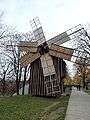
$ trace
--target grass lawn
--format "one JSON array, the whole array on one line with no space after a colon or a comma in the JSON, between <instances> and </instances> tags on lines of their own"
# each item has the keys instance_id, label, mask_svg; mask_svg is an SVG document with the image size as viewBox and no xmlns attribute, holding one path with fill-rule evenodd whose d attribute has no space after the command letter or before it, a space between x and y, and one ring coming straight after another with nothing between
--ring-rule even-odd
<instances>
[{"instance_id":1,"label":"grass lawn","mask_svg":"<svg viewBox=\"0 0 90 120\"><path fill-rule=\"evenodd\" d=\"M88 88L89 89L84 91L87 92L90 96L90 84L89 82Z\"/></svg>"},{"instance_id":2,"label":"grass lawn","mask_svg":"<svg viewBox=\"0 0 90 120\"><path fill-rule=\"evenodd\" d=\"M85 92L87 92L90 96L90 88L89 90L85 90Z\"/></svg>"},{"instance_id":3,"label":"grass lawn","mask_svg":"<svg viewBox=\"0 0 90 120\"><path fill-rule=\"evenodd\" d=\"M0 101L0 120L64 120L65 115L68 102L69 98L69 96L63 96L59 98L47 98L37 97L33 97L26 95L28 96L22 96L6 97L2 98L1 96Z\"/></svg>"}]
</instances>

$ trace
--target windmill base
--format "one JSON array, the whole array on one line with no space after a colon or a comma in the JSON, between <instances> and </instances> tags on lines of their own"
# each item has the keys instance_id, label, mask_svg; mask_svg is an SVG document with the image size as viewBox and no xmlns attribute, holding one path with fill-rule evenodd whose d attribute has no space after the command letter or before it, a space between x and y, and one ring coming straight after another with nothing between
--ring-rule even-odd
<instances>
[{"instance_id":1,"label":"windmill base","mask_svg":"<svg viewBox=\"0 0 90 120\"><path fill-rule=\"evenodd\" d=\"M61 95L63 92L63 79L65 75L66 71L65 73L66 69L66 65L65 62L61 59L55 58L57 57L52 57L53 59L53 63L55 67L56 74L54 75L56 76L52 81L50 80L46 81L44 76L43 75L43 70L42 68L40 59L35 60L31 65L31 70L30 74L31 78L30 87L31 85L30 89L30 93L32 96L36 96L49 97L56 97L61 96ZM49 75L48 77L50 77Z\"/></svg>"}]
</instances>

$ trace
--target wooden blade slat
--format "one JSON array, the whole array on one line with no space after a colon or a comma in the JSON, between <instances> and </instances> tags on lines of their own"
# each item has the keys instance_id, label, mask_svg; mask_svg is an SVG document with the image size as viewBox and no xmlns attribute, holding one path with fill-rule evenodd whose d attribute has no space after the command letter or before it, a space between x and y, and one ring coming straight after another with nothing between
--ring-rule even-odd
<instances>
[{"instance_id":1,"label":"wooden blade slat","mask_svg":"<svg viewBox=\"0 0 90 120\"><path fill-rule=\"evenodd\" d=\"M72 55L74 51L73 49L60 46L55 44L51 44L50 51L49 49L49 54L53 56L62 58L67 60L71 60Z\"/></svg>"},{"instance_id":2,"label":"wooden blade slat","mask_svg":"<svg viewBox=\"0 0 90 120\"><path fill-rule=\"evenodd\" d=\"M20 50L22 51L35 53L37 52L37 47L29 46L25 46L27 45L23 46L19 46Z\"/></svg>"},{"instance_id":3,"label":"wooden blade slat","mask_svg":"<svg viewBox=\"0 0 90 120\"><path fill-rule=\"evenodd\" d=\"M38 45L39 45L45 42L46 41L45 36L43 32L43 30L41 26L39 28L35 28L37 29L33 31L36 41L37 39Z\"/></svg>"},{"instance_id":4,"label":"wooden blade slat","mask_svg":"<svg viewBox=\"0 0 90 120\"><path fill-rule=\"evenodd\" d=\"M76 26L58 35L54 37L47 41L47 42L49 45L53 43L58 44L59 45L64 43L70 40L75 39L79 36L81 36L83 28L81 24L80 24Z\"/></svg>"},{"instance_id":5,"label":"wooden blade slat","mask_svg":"<svg viewBox=\"0 0 90 120\"><path fill-rule=\"evenodd\" d=\"M46 76L50 75L55 74L55 69L53 63L52 57L47 53L43 55L40 57L40 58L43 70L44 77L45 76Z\"/></svg>"},{"instance_id":6,"label":"wooden blade slat","mask_svg":"<svg viewBox=\"0 0 90 120\"><path fill-rule=\"evenodd\" d=\"M39 45L43 44L46 40L45 37L42 27L40 21L38 17L35 18L31 20L30 21L30 22L33 32L34 35L36 40L37 40L38 44Z\"/></svg>"},{"instance_id":7,"label":"wooden blade slat","mask_svg":"<svg viewBox=\"0 0 90 120\"><path fill-rule=\"evenodd\" d=\"M22 41L16 46L19 47L21 51L32 52L33 53L37 52L37 42L30 42L26 41Z\"/></svg>"},{"instance_id":8,"label":"wooden blade slat","mask_svg":"<svg viewBox=\"0 0 90 120\"><path fill-rule=\"evenodd\" d=\"M20 41L20 43L16 46L25 46L23 45L27 46L31 46L36 47L38 43L37 42L25 41Z\"/></svg>"},{"instance_id":9,"label":"wooden blade slat","mask_svg":"<svg viewBox=\"0 0 90 120\"><path fill-rule=\"evenodd\" d=\"M32 63L34 61L40 57L40 54L38 53L32 54L34 53L29 53L25 54L23 57L22 56L20 60L21 66L27 66L27 65Z\"/></svg>"},{"instance_id":10,"label":"wooden blade slat","mask_svg":"<svg viewBox=\"0 0 90 120\"><path fill-rule=\"evenodd\" d=\"M67 33L65 32L62 33L54 37L47 41L47 42L49 45L53 43L58 43L58 45L62 44L70 40L71 40Z\"/></svg>"},{"instance_id":11,"label":"wooden blade slat","mask_svg":"<svg viewBox=\"0 0 90 120\"><path fill-rule=\"evenodd\" d=\"M52 50L51 51L50 49L49 54L56 57L62 58L66 60L70 60L69 61L71 60L71 56L69 55L65 55L67 54L62 53Z\"/></svg>"}]
</instances>

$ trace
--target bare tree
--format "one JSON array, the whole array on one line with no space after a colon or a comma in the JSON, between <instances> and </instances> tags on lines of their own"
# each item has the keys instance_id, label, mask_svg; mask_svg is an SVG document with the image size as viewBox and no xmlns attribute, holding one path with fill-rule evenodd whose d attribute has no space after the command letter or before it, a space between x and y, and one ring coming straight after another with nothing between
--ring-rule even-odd
<instances>
[{"instance_id":1,"label":"bare tree","mask_svg":"<svg viewBox=\"0 0 90 120\"><path fill-rule=\"evenodd\" d=\"M23 78L24 76L23 81L22 93L24 96L24 92L26 80L30 79L29 78L28 76L30 75L30 68L26 66L24 69L25 69L23 73L22 70L22 68L20 62L21 53L22 53L20 49L21 48L16 47L18 46L16 45L22 41L30 40L29 39L28 37L27 39L27 34L25 37L25 33L24 35L22 34L17 34L19 33L15 34L12 36L11 37L10 41L7 43L10 44L6 46L6 49L9 53L10 54L12 55L8 57L10 57L10 59L12 59L13 64L14 72L16 79L16 89L17 95L19 95L20 83L22 76L22 74L24 74Z\"/></svg>"},{"instance_id":2,"label":"bare tree","mask_svg":"<svg viewBox=\"0 0 90 120\"><path fill-rule=\"evenodd\" d=\"M7 51L8 49L8 51L11 56L10 56L12 60L14 72L16 83L16 92L18 96L19 94L19 86L22 72L22 69L20 65L20 50L21 49L17 48L17 44L20 40L21 37L20 34L14 34L16 35L12 34L14 35L9 37L11 38L9 42L9 43L6 48Z\"/></svg>"},{"instance_id":3,"label":"bare tree","mask_svg":"<svg viewBox=\"0 0 90 120\"><path fill-rule=\"evenodd\" d=\"M3 14L5 13L1 12L0 17L0 74L2 85L2 92L4 96L5 90L5 82L8 78L9 80L11 76L12 77L11 71L12 72L13 71L11 67L12 65L11 59L9 59L10 57L9 56L11 55L7 54L6 56L5 49L5 45L9 37L10 35L11 37L12 32L11 31L13 30L9 29L10 28L6 25L4 25L3 20Z\"/></svg>"},{"instance_id":4,"label":"bare tree","mask_svg":"<svg viewBox=\"0 0 90 120\"><path fill-rule=\"evenodd\" d=\"M12 72L13 70L13 76L16 77L16 86L17 90L16 88L17 94L19 94L19 84L21 76L21 71L22 71L19 63L20 55L20 51L16 46L16 45L20 40L21 37L20 34L16 34L15 31L14 31L9 27L3 24L0 24L0 50L3 54L4 55L9 58L10 64L11 64L13 65L12 70L13 68ZM9 69L3 71L4 78L3 79L3 84L5 83L4 81L6 73L8 70ZM9 63L6 62L4 66L6 68L5 66ZM6 59L2 60L5 61L5 60Z\"/></svg>"},{"instance_id":5,"label":"bare tree","mask_svg":"<svg viewBox=\"0 0 90 120\"><path fill-rule=\"evenodd\" d=\"M1 78L1 83L2 83L2 93L3 95L5 94L5 81L11 79L13 75L12 63L10 60L7 56L4 56L3 54L0 54L0 78ZM3 55L3 56L2 55Z\"/></svg>"},{"instance_id":6,"label":"bare tree","mask_svg":"<svg viewBox=\"0 0 90 120\"><path fill-rule=\"evenodd\" d=\"M0 50L3 54L4 55L7 57L8 57L9 63L6 62L4 66L5 67L5 71L4 68L2 73L3 75L2 82L3 80L3 86L5 83L4 81L5 79L8 74L5 73L9 72L11 74L10 72L14 72L13 73L13 76L11 77L14 77L16 81L16 91L18 96L19 94L20 82L22 74L22 68L20 64L20 60L21 52L19 48L18 49L17 44L21 41L28 41L32 40L31 33L32 32L24 33L22 34L17 32L17 33L9 27L3 24L2 24L1 20L2 21L0 18ZM25 76L26 72L24 75L23 90L25 86L26 76L25 78L26 74ZM12 69L13 70L9 71L9 65L10 67L12 64ZM1 16L4 14L1 14L0 17L1 19ZM4 62L6 61L4 60L3 60ZM1 66L3 65L1 64L0 64ZM6 67L7 65L8 67Z\"/></svg>"}]
</instances>

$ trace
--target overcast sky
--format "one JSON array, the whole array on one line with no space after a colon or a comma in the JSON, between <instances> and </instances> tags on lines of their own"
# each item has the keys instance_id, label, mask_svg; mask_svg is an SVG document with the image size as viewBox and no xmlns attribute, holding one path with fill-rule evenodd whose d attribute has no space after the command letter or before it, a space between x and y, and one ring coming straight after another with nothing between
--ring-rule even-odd
<instances>
[{"instance_id":1,"label":"overcast sky","mask_svg":"<svg viewBox=\"0 0 90 120\"><path fill-rule=\"evenodd\" d=\"M42 24L45 34L47 38L53 37L53 36L66 30L71 27L80 23L82 23L84 24L88 22L89 24L90 18L90 13L89 15L90 7L90 0L0 0L0 8L1 12L3 10L5 14L4 15L5 21L6 23L14 26L17 27L18 31L23 32L29 31L31 29L30 26L29 22L33 17L38 16Z\"/></svg>"},{"instance_id":2,"label":"overcast sky","mask_svg":"<svg viewBox=\"0 0 90 120\"><path fill-rule=\"evenodd\" d=\"M78 24L83 24L90 23L90 0L0 0L0 11L4 11L4 21L9 25L13 25L11 26L16 27L17 30L21 32L26 32L31 30L29 22L33 17L38 16L40 20L43 27L46 38L48 39L74 26Z\"/></svg>"}]
</instances>

